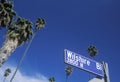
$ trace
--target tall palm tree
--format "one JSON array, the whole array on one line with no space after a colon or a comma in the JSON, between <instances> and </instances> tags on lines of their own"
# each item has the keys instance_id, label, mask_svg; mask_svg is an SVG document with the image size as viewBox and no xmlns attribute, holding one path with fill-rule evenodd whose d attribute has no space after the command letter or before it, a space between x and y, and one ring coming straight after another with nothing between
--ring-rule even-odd
<instances>
[{"instance_id":1,"label":"tall palm tree","mask_svg":"<svg viewBox=\"0 0 120 82\"><path fill-rule=\"evenodd\" d=\"M0 66L6 61L11 54L13 52L14 52L15 49L19 46L25 43L25 42L30 40L32 35L33 35L32 23L28 20L27 19L19 18L18 18L16 22L13 21L9 27L9 28L6 34L6 39L3 45L0 49ZM40 27L38 28L42 28L44 27Z\"/></svg>"},{"instance_id":2,"label":"tall palm tree","mask_svg":"<svg viewBox=\"0 0 120 82\"><path fill-rule=\"evenodd\" d=\"M93 57L96 56L96 55L98 52L97 48L95 46L91 45L88 47L88 52L92 58Z\"/></svg>"},{"instance_id":3,"label":"tall palm tree","mask_svg":"<svg viewBox=\"0 0 120 82\"><path fill-rule=\"evenodd\" d=\"M5 82L6 77L9 76L10 72L11 74L11 68L10 70L9 68L5 70L4 75L5 78L4 78L3 82Z\"/></svg>"},{"instance_id":4,"label":"tall palm tree","mask_svg":"<svg viewBox=\"0 0 120 82\"><path fill-rule=\"evenodd\" d=\"M88 50L88 52L93 59L94 57L94 55L95 57L98 52L97 48L95 46L91 45L90 45L87 50ZM89 72L89 81L91 77L91 76Z\"/></svg>"},{"instance_id":5,"label":"tall palm tree","mask_svg":"<svg viewBox=\"0 0 120 82\"><path fill-rule=\"evenodd\" d=\"M33 36L30 41L29 44L26 49L25 52L24 52L22 57L18 64L14 73L11 79L10 78L10 82L12 82L17 72L23 61L29 48L30 48L30 46L35 36L35 32L33 35ZM26 23L30 26L31 26L32 23ZM44 27L43 26L38 28L40 28L40 29ZM21 19L18 19L19 22ZM39 29L35 29L38 30L39 30ZM36 26L35 28L37 28ZM45 20L44 19L44 21L45 21ZM42 22L42 21L41 20L41 22ZM45 25L44 24L44 26L45 26ZM22 32L21 31L21 33L22 33ZM23 33L24 35L24 32ZM31 33L32 33L32 32L31 31ZM25 35L26 37L26 34Z\"/></svg>"},{"instance_id":6,"label":"tall palm tree","mask_svg":"<svg viewBox=\"0 0 120 82\"><path fill-rule=\"evenodd\" d=\"M14 17L15 15L16 17L16 13L13 9L13 3L9 1L5 0L1 0L0 3L0 28L6 27L10 25Z\"/></svg>"},{"instance_id":7,"label":"tall palm tree","mask_svg":"<svg viewBox=\"0 0 120 82\"><path fill-rule=\"evenodd\" d=\"M1 48L0 49L0 66L2 66L2 65L15 50L18 46L19 46L30 40L30 41L30 43L26 49L18 65L14 74L13 75L12 79L13 79L15 75L23 60L26 54L27 50L28 50L34 37L35 35L35 33L33 33L32 23L28 20L23 18L21 18L17 16L17 17L16 16L16 12L13 9L13 3L9 1L5 0L0 0L0 28L7 27L8 27L7 30L6 35L6 39ZM45 21L43 18L38 18L35 25L36 26L35 29L38 30L39 30L44 27ZM13 21L13 19L15 16L16 18L16 20L14 19ZM31 41L30 39L31 39L32 39ZM10 81L12 82L12 80Z\"/></svg>"},{"instance_id":8,"label":"tall palm tree","mask_svg":"<svg viewBox=\"0 0 120 82\"><path fill-rule=\"evenodd\" d=\"M66 75L66 82L68 82L68 76L71 75L72 71L72 67L71 66L67 66L65 69Z\"/></svg>"},{"instance_id":9,"label":"tall palm tree","mask_svg":"<svg viewBox=\"0 0 120 82\"><path fill-rule=\"evenodd\" d=\"M32 27L32 26L31 22L27 20L22 18L18 18L16 22L14 22L10 25L8 30L6 34L6 39L3 45L0 49L0 64L2 65L8 58L15 49L22 44L29 40L32 35L33 32Z\"/></svg>"},{"instance_id":10,"label":"tall palm tree","mask_svg":"<svg viewBox=\"0 0 120 82\"><path fill-rule=\"evenodd\" d=\"M55 78L54 77L50 77L52 78L49 78L49 82L55 82Z\"/></svg>"}]
</instances>

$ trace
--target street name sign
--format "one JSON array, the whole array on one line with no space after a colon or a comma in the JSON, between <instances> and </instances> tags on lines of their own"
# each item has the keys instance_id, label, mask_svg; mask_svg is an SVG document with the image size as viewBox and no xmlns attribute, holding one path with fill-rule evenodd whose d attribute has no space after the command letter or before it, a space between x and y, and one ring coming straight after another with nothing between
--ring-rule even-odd
<instances>
[{"instance_id":1,"label":"street name sign","mask_svg":"<svg viewBox=\"0 0 120 82\"><path fill-rule=\"evenodd\" d=\"M73 52L66 49L64 51L64 59L65 63L72 65L76 67L84 70L88 72L90 72L94 74L98 75L102 77L104 77L103 66L102 64L91 59L78 54Z\"/></svg>"}]
</instances>

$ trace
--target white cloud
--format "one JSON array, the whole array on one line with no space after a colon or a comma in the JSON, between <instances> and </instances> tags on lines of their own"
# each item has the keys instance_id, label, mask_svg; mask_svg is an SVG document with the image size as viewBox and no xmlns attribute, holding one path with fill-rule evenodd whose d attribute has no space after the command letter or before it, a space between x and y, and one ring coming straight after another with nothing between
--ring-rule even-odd
<instances>
[{"instance_id":1,"label":"white cloud","mask_svg":"<svg viewBox=\"0 0 120 82\"><path fill-rule=\"evenodd\" d=\"M46 78L44 75L40 74L36 74L34 77L30 76L24 75L18 70L16 75L12 82L48 82L47 76ZM10 68L12 71L12 73L7 77L5 82L9 82L12 76L14 71L15 71L15 67L9 65L5 65L7 66L2 66L4 67L0 68L0 81L3 81L4 77L3 77L5 69Z\"/></svg>"}]
</instances>

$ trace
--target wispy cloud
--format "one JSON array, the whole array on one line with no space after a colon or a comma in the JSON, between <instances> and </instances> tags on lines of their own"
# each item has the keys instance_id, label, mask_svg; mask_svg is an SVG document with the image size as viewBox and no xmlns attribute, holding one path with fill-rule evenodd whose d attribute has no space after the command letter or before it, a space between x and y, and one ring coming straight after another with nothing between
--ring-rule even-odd
<instances>
[{"instance_id":1,"label":"wispy cloud","mask_svg":"<svg viewBox=\"0 0 120 82\"><path fill-rule=\"evenodd\" d=\"M18 71L13 81L11 82L48 82L47 76L46 78L45 76L41 74L36 74L33 78L32 76L24 75L18 70ZM6 82L9 82L12 76L14 71L15 71L15 67L9 65L5 65L7 66L2 66L4 67L0 68L0 82L3 81L4 77L3 77L5 69L7 69L9 67L12 71L12 73L6 78Z\"/></svg>"}]
</instances>

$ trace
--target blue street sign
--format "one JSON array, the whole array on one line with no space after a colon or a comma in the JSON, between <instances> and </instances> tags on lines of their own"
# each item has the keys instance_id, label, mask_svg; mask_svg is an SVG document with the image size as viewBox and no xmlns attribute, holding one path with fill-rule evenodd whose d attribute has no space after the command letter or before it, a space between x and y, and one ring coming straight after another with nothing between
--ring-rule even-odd
<instances>
[{"instance_id":1,"label":"blue street sign","mask_svg":"<svg viewBox=\"0 0 120 82\"><path fill-rule=\"evenodd\" d=\"M66 49L64 50L64 54L65 52L64 57L65 63L69 64L84 70L88 72L90 72L97 75L104 77L103 66L101 63L95 61L81 55L75 53Z\"/></svg>"}]
</instances>

